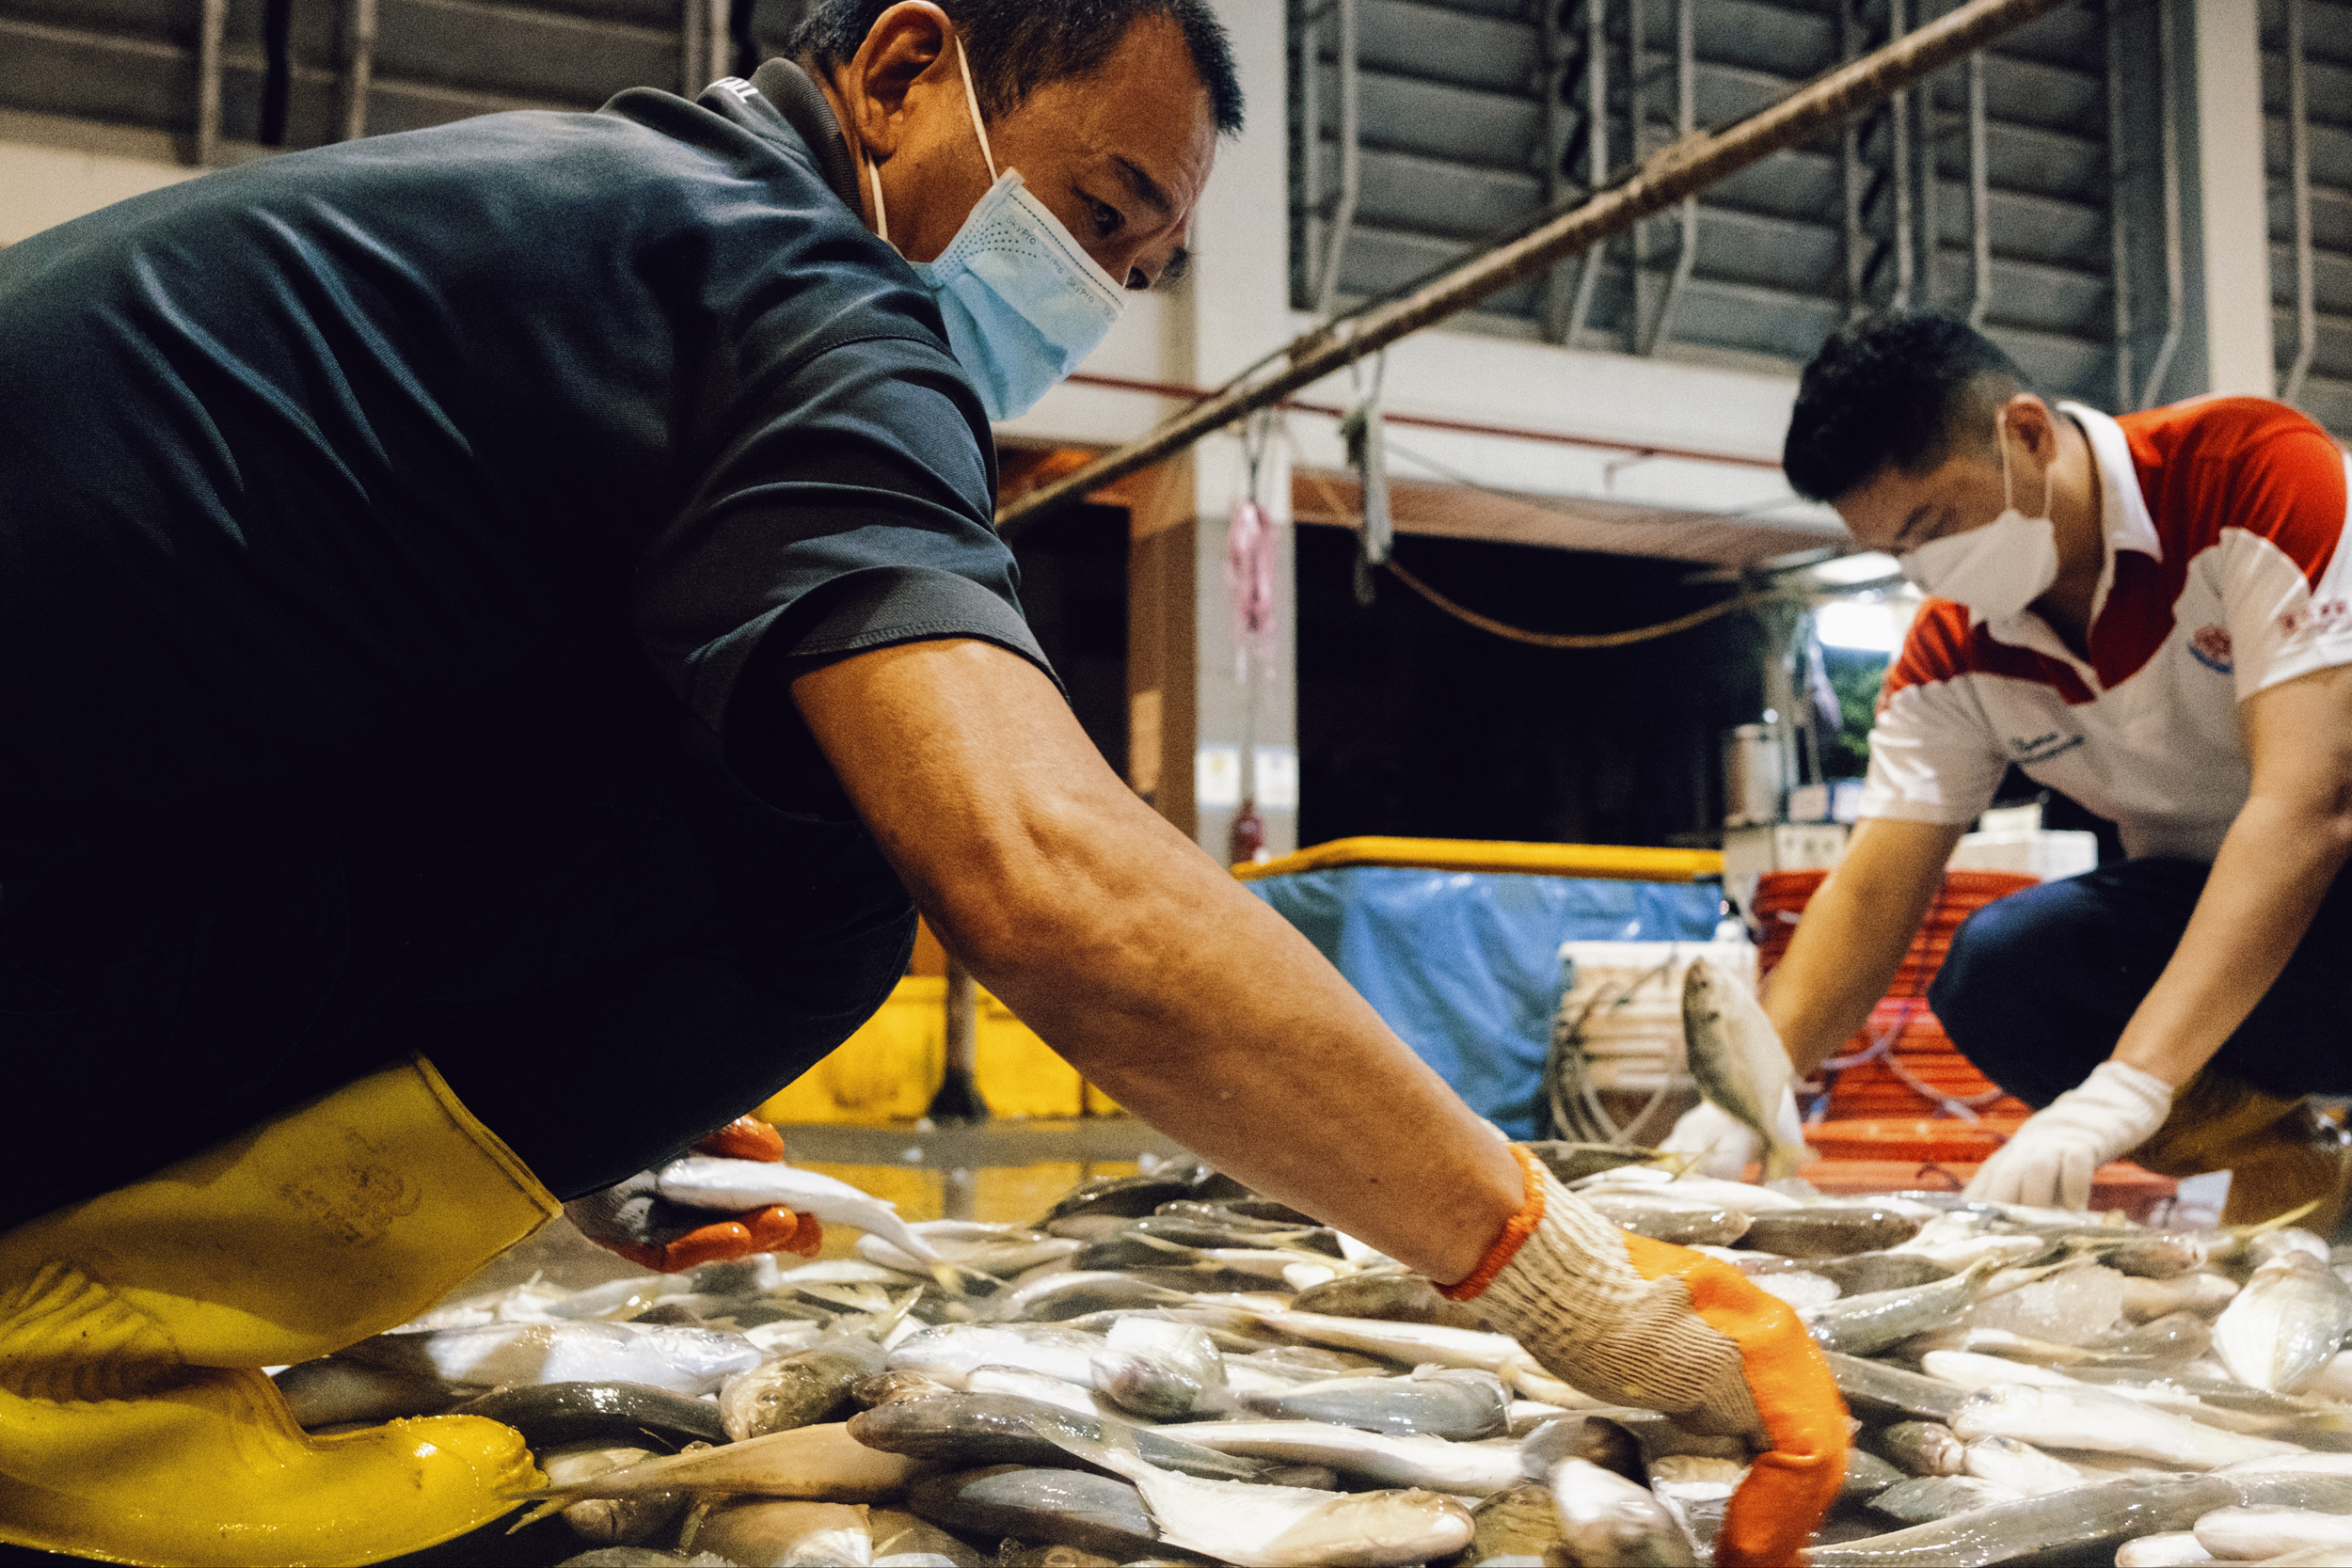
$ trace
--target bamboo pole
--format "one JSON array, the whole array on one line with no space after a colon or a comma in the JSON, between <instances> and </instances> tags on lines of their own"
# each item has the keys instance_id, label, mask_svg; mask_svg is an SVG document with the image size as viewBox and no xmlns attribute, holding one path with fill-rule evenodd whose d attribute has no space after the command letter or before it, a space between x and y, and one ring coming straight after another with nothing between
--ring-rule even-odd
<instances>
[{"instance_id":1,"label":"bamboo pole","mask_svg":"<svg viewBox=\"0 0 2352 1568\"><path fill-rule=\"evenodd\" d=\"M1779 150L1792 147L2060 6L2068 0L1971 0L1935 22L1826 73L1728 128L1689 135L1658 150L1627 179L1517 238L1487 248L1403 296L1383 301L1295 340L1283 352L1137 438L999 509L995 522L1002 532L1156 462L1319 379L1587 248Z\"/></svg>"}]
</instances>

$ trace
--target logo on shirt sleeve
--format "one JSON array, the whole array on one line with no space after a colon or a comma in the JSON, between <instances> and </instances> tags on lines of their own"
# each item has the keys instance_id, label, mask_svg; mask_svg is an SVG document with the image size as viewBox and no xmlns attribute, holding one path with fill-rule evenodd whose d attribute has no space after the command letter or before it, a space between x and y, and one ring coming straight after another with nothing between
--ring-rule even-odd
<instances>
[{"instance_id":1,"label":"logo on shirt sleeve","mask_svg":"<svg viewBox=\"0 0 2352 1568\"><path fill-rule=\"evenodd\" d=\"M2352 614L2352 602L2341 596L2313 602L2304 610L2289 610L2280 613L2277 621L2282 632L2290 637L2306 628L2315 635L2337 630Z\"/></svg>"},{"instance_id":2,"label":"logo on shirt sleeve","mask_svg":"<svg viewBox=\"0 0 2352 1568\"><path fill-rule=\"evenodd\" d=\"M2217 625L2208 625L2193 634L2188 642L2188 650L2197 660L2216 672L2227 674L2233 672L2233 657L2232 640L2226 628Z\"/></svg>"},{"instance_id":3,"label":"logo on shirt sleeve","mask_svg":"<svg viewBox=\"0 0 2352 1568\"><path fill-rule=\"evenodd\" d=\"M2012 736L2009 737L2009 747L2012 761L2022 765L2030 765L2047 761L2084 744L2087 737L2080 734L2068 735L2062 732L2046 732L2041 736L2029 737Z\"/></svg>"}]
</instances>

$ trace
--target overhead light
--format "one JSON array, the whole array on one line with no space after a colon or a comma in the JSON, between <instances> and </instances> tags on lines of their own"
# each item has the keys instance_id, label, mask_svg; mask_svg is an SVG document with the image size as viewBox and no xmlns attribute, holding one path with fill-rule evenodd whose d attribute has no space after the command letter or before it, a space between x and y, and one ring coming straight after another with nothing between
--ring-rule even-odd
<instances>
[{"instance_id":1,"label":"overhead light","mask_svg":"<svg viewBox=\"0 0 2352 1568\"><path fill-rule=\"evenodd\" d=\"M1878 599L1868 602L1836 600L1820 606L1815 612L1815 634L1824 646L1892 655L1899 646L1912 618L1909 605Z\"/></svg>"}]
</instances>

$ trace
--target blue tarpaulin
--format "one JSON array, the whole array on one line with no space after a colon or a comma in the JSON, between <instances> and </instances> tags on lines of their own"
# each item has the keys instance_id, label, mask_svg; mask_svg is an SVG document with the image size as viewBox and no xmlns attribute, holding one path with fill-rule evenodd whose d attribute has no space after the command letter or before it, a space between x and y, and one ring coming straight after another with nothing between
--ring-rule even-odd
<instances>
[{"instance_id":1,"label":"blue tarpaulin","mask_svg":"<svg viewBox=\"0 0 2352 1568\"><path fill-rule=\"evenodd\" d=\"M1672 883L1354 865L1268 878L1248 885L1312 942L1396 1032L1475 1109L1518 1138L1536 1136L1542 1073L1561 987L1560 944L1569 941L1708 941L1720 919L1720 888L1715 882Z\"/></svg>"}]
</instances>

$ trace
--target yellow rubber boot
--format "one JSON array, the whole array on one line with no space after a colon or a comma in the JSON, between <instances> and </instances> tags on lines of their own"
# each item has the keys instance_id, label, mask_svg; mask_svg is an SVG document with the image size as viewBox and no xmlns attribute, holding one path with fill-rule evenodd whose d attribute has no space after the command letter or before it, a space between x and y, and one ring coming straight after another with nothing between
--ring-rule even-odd
<instances>
[{"instance_id":1,"label":"yellow rubber boot","mask_svg":"<svg viewBox=\"0 0 2352 1568\"><path fill-rule=\"evenodd\" d=\"M40 1217L0 1236L0 1541L126 1563L262 1567L369 1563L443 1542L501 1515L539 1478L518 1433L477 1417L434 1417L323 1439L304 1434L262 1368L324 1354L408 1320L561 1210L557 1201L453 1096L429 1063L417 1059L354 1083L137 1182Z\"/></svg>"},{"instance_id":2,"label":"yellow rubber boot","mask_svg":"<svg viewBox=\"0 0 2352 1568\"><path fill-rule=\"evenodd\" d=\"M2257 1224L2314 1202L2319 1206L2296 1224L2324 1237L2331 1235L2343 1214L2352 1177L2352 1143L2342 1129L2317 1116L2306 1098L2275 1095L2209 1068L2178 1091L2166 1123L2130 1158L2159 1175L2185 1177L2227 1170L2233 1177L2222 1220L2227 1225Z\"/></svg>"}]
</instances>

